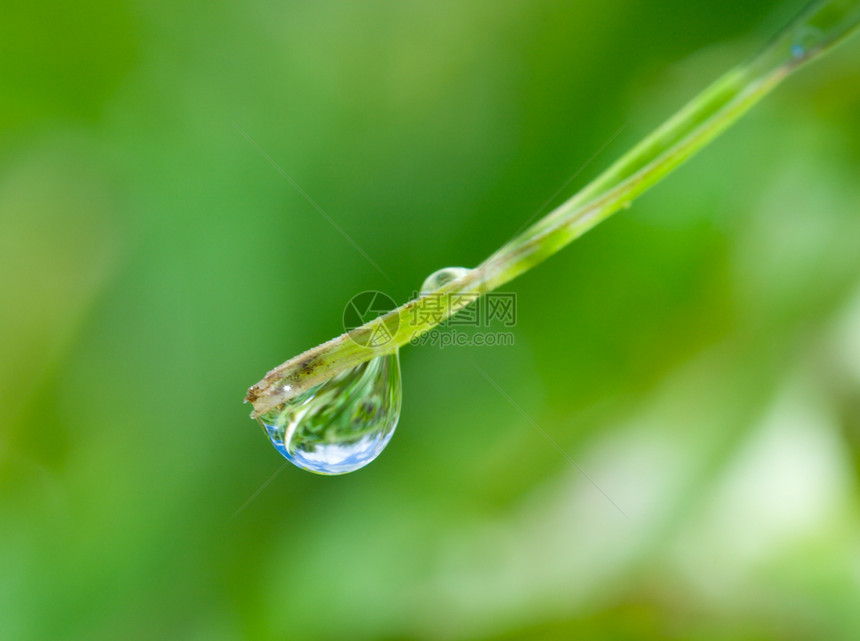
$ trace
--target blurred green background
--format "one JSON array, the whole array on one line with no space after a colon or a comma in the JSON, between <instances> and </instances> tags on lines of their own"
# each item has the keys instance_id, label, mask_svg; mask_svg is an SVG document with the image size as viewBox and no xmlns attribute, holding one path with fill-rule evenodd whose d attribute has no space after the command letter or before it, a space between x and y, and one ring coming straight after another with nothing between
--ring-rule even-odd
<instances>
[{"instance_id":1,"label":"blurred green background","mask_svg":"<svg viewBox=\"0 0 860 641\"><path fill-rule=\"evenodd\" d=\"M283 464L241 402L247 387L277 363L341 332L342 306L356 292L378 288L402 303L430 272L447 265L475 265L496 249L606 142L612 140L553 203L559 203L718 75L756 50L803 3L766 0L633 0L413 2L4 2L0 29L0 638L29 639L858 639L860 632L860 42L855 40L795 76L723 137L625 211L507 288L519 295L514 347L403 349L404 403L398 434L376 462L351 476L321 478ZM245 131L388 273L386 281L280 174L240 132ZM564 457L480 375L476 363L577 463ZM627 519L583 476L583 471L626 513Z\"/></svg>"}]
</instances>

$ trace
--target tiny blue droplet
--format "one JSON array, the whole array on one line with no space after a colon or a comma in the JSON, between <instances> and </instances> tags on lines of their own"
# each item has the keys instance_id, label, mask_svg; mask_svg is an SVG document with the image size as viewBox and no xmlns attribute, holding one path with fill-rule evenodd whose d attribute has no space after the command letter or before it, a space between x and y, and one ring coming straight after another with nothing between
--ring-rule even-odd
<instances>
[{"instance_id":1,"label":"tiny blue droplet","mask_svg":"<svg viewBox=\"0 0 860 641\"><path fill-rule=\"evenodd\" d=\"M462 277L469 273L472 270L462 267L446 267L436 271L426 278L420 289L422 294L430 293L449 283Z\"/></svg>"}]
</instances>

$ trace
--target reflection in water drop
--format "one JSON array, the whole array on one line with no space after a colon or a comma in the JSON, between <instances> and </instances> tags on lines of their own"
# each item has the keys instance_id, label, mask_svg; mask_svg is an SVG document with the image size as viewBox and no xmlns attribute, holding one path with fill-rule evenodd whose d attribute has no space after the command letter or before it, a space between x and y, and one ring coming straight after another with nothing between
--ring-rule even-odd
<instances>
[{"instance_id":1,"label":"reflection in water drop","mask_svg":"<svg viewBox=\"0 0 860 641\"><path fill-rule=\"evenodd\" d=\"M427 294L467 274L471 270L461 267L446 267L438 270L427 277L421 287L421 294Z\"/></svg>"},{"instance_id":2,"label":"reflection in water drop","mask_svg":"<svg viewBox=\"0 0 860 641\"><path fill-rule=\"evenodd\" d=\"M376 458L386 446L394 433L400 415L402 390L398 354L377 357L340 374L284 404L272 409L259 419L276 449L293 464L308 471L330 475L352 472L366 465Z\"/></svg>"}]
</instances>

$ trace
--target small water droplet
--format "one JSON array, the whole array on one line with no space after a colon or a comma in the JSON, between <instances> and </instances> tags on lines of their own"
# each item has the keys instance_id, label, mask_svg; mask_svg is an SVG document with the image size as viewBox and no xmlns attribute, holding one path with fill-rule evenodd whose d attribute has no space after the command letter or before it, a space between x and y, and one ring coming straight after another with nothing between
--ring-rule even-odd
<instances>
[{"instance_id":1,"label":"small water droplet","mask_svg":"<svg viewBox=\"0 0 860 641\"><path fill-rule=\"evenodd\" d=\"M799 26L796 32L792 43L790 46L790 53L794 58L799 59L804 57L821 44L824 33L821 29L809 24L804 24Z\"/></svg>"},{"instance_id":2,"label":"small water droplet","mask_svg":"<svg viewBox=\"0 0 860 641\"><path fill-rule=\"evenodd\" d=\"M472 270L462 267L446 267L436 271L426 278L420 289L422 294L430 293L451 282L462 277Z\"/></svg>"},{"instance_id":3,"label":"small water droplet","mask_svg":"<svg viewBox=\"0 0 860 641\"><path fill-rule=\"evenodd\" d=\"M388 444L395 430L400 415L402 391L398 354L376 357L334 377L320 385L269 411L259 419L276 449L293 464L308 471L328 475L343 474L357 470L374 460Z\"/></svg>"}]
</instances>

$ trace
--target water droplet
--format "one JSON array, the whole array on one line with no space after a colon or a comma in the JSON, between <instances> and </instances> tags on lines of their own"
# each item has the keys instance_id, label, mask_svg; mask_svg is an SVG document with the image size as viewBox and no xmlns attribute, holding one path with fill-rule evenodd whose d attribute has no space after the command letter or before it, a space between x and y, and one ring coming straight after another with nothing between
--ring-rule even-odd
<instances>
[{"instance_id":1,"label":"water droplet","mask_svg":"<svg viewBox=\"0 0 860 641\"><path fill-rule=\"evenodd\" d=\"M821 29L809 24L804 24L799 26L794 36L793 41L790 46L790 52L793 57L797 59L801 59L821 44L824 33Z\"/></svg>"},{"instance_id":2,"label":"water droplet","mask_svg":"<svg viewBox=\"0 0 860 641\"><path fill-rule=\"evenodd\" d=\"M357 470L374 460L388 444L395 430L400 414L402 392L398 353L377 357L338 375L261 416L260 421L276 449L293 464L308 471L327 475L342 474Z\"/></svg>"},{"instance_id":3,"label":"water droplet","mask_svg":"<svg viewBox=\"0 0 860 641\"><path fill-rule=\"evenodd\" d=\"M430 293L451 282L464 276L472 270L462 267L447 267L436 271L426 278L420 289L422 294Z\"/></svg>"}]
</instances>

